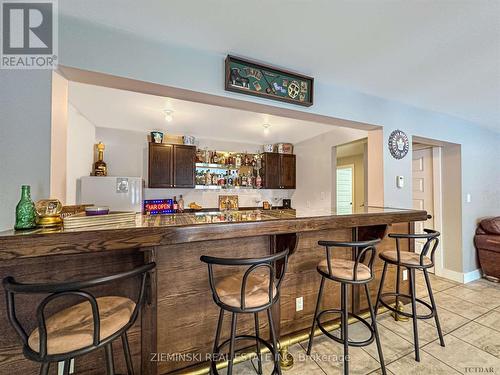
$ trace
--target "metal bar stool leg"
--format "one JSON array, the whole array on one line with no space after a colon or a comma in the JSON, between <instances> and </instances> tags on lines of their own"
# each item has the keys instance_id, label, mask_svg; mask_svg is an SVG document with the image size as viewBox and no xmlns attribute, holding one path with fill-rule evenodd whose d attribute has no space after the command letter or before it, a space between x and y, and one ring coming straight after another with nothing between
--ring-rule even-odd
<instances>
[{"instance_id":1,"label":"metal bar stool leg","mask_svg":"<svg viewBox=\"0 0 500 375\"><path fill-rule=\"evenodd\" d=\"M427 269L423 269L425 279L429 295L429 296L433 310L436 325L440 341L440 346L445 347L444 339L443 336L438 316L437 307L437 306L435 302L432 290L428 273Z\"/></svg>"},{"instance_id":2,"label":"metal bar stool leg","mask_svg":"<svg viewBox=\"0 0 500 375\"><path fill-rule=\"evenodd\" d=\"M274 324L272 313L272 305L271 307L267 309L267 313L269 322L270 329L270 333L273 344L273 347L275 351L274 358L274 366L277 371L278 375L281 375L280 357L279 350L277 343L277 339ZM271 373L274 374L274 371Z\"/></svg>"},{"instance_id":3,"label":"metal bar stool leg","mask_svg":"<svg viewBox=\"0 0 500 375\"><path fill-rule=\"evenodd\" d=\"M308 347L307 351L307 355L310 355L311 353L313 343L315 327L316 325L316 319L320 308L322 295L325 281L325 277L322 277L321 280L319 291L317 299L317 302L314 315L310 334L309 339Z\"/></svg>"},{"instance_id":4,"label":"metal bar stool leg","mask_svg":"<svg viewBox=\"0 0 500 375\"><path fill-rule=\"evenodd\" d=\"M378 312L378 308L380 301L381 296L383 289L385 278L388 265L385 261L382 274L379 286L377 297L375 304L374 313L375 311L375 317L377 316Z\"/></svg>"},{"instance_id":5,"label":"metal bar stool leg","mask_svg":"<svg viewBox=\"0 0 500 375\"><path fill-rule=\"evenodd\" d=\"M124 352L124 354L126 362L127 370L128 375L134 375L134 371L133 366L128 339L127 334L128 333L124 332L121 337L122 339L122 344Z\"/></svg>"},{"instance_id":6,"label":"metal bar stool leg","mask_svg":"<svg viewBox=\"0 0 500 375\"><path fill-rule=\"evenodd\" d=\"M40 375L48 375L49 373L50 363L42 363L40 369Z\"/></svg>"},{"instance_id":7,"label":"metal bar stool leg","mask_svg":"<svg viewBox=\"0 0 500 375\"><path fill-rule=\"evenodd\" d=\"M230 357L229 358L227 375L232 375L233 365L235 354L235 342L236 330L237 314L233 312L232 314L231 325L231 332L229 352Z\"/></svg>"},{"instance_id":8,"label":"metal bar stool leg","mask_svg":"<svg viewBox=\"0 0 500 375\"><path fill-rule=\"evenodd\" d=\"M255 322L255 325L256 343L257 356L258 366L258 374L261 375L262 373L262 368L261 351L260 342L259 337L260 339L259 332L259 323L258 312L254 313Z\"/></svg>"},{"instance_id":9,"label":"metal bar stool leg","mask_svg":"<svg viewBox=\"0 0 500 375\"><path fill-rule=\"evenodd\" d=\"M114 364L114 359L113 354L112 343L106 344L105 347L106 361L107 375L115 375Z\"/></svg>"},{"instance_id":10,"label":"metal bar stool leg","mask_svg":"<svg viewBox=\"0 0 500 375\"><path fill-rule=\"evenodd\" d=\"M348 329L348 285L342 282L341 287L341 302L342 316L341 321L342 319L341 326L341 338L343 339L344 347L344 356L343 360L344 368L344 375L349 375L349 347L348 340L349 342Z\"/></svg>"},{"instance_id":11,"label":"metal bar stool leg","mask_svg":"<svg viewBox=\"0 0 500 375\"><path fill-rule=\"evenodd\" d=\"M381 366L381 370L383 375L386 375L386 371L385 364L383 356L382 348L379 335L378 330L376 319L376 315L373 309L369 293L368 285L364 284L365 291L366 295L371 318L372 322L372 325L375 337L378 353Z\"/></svg>"},{"instance_id":12,"label":"metal bar stool leg","mask_svg":"<svg viewBox=\"0 0 500 375\"><path fill-rule=\"evenodd\" d=\"M410 291L412 308L413 330L414 337L415 353L415 359L418 363L420 361L418 333L417 320L416 294L415 285L415 269L410 267L409 271Z\"/></svg>"}]
</instances>

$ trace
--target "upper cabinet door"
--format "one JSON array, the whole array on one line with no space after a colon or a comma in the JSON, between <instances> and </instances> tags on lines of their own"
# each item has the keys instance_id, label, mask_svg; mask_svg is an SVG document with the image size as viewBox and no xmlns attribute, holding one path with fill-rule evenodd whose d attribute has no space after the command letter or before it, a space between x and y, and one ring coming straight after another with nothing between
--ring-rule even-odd
<instances>
[{"instance_id":1,"label":"upper cabinet door","mask_svg":"<svg viewBox=\"0 0 500 375\"><path fill-rule=\"evenodd\" d=\"M277 153L263 153L262 163L263 175L261 176L263 179L263 188L270 189L280 189L280 155Z\"/></svg>"},{"instance_id":2,"label":"upper cabinet door","mask_svg":"<svg viewBox=\"0 0 500 375\"><path fill-rule=\"evenodd\" d=\"M166 144L159 144L149 143L149 157L148 186L151 188L168 188L173 187L173 176L172 172L173 164L172 162L173 158L173 146Z\"/></svg>"},{"instance_id":3,"label":"upper cabinet door","mask_svg":"<svg viewBox=\"0 0 500 375\"><path fill-rule=\"evenodd\" d=\"M289 154L280 154L280 188L285 189L296 189L296 156Z\"/></svg>"},{"instance_id":4,"label":"upper cabinet door","mask_svg":"<svg viewBox=\"0 0 500 375\"><path fill-rule=\"evenodd\" d=\"M173 187L178 188L195 188L195 166L196 146L177 145L173 145L174 149L173 162L174 165L173 170Z\"/></svg>"}]
</instances>

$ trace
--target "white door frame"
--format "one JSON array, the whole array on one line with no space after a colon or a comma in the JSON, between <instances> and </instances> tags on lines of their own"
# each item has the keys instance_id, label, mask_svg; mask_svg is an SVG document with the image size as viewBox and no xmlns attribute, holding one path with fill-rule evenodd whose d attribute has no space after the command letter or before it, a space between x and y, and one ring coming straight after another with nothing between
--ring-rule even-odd
<instances>
[{"instance_id":1,"label":"white door frame","mask_svg":"<svg viewBox=\"0 0 500 375\"><path fill-rule=\"evenodd\" d=\"M434 217L434 229L441 233L443 228L442 215L442 165L441 160L442 151L441 147L433 146L432 149L433 175L433 201L434 205L433 209ZM439 236L440 242L435 254L435 264L434 269L435 275L439 276L443 275L443 271L444 267L443 262L443 254L442 250L444 247L443 236Z\"/></svg>"}]
</instances>

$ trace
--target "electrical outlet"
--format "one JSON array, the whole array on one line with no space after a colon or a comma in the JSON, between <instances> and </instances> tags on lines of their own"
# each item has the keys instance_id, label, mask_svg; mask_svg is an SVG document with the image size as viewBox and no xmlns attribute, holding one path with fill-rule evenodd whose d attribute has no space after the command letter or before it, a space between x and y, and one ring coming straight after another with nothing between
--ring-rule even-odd
<instances>
[{"instance_id":1,"label":"electrical outlet","mask_svg":"<svg viewBox=\"0 0 500 375\"><path fill-rule=\"evenodd\" d=\"M64 362L58 362L58 375L64 375ZM69 374L73 374L74 372L74 359L71 359L70 361L70 365Z\"/></svg>"},{"instance_id":2,"label":"electrical outlet","mask_svg":"<svg viewBox=\"0 0 500 375\"><path fill-rule=\"evenodd\" d=\"M408 278L408 270L403 270L402 275L403 281L406 281Z\"/></svg>"},{"instance_id":3,"label":"electrical outlet","mask_svg":"<svg viewBox=\"0 0 500 375\"><path fill-rule=\"evenodd\" d=\"M297 311L302 311L303 309L303 297L300 297L296 298L296 311L299 312Z\"/></svg>"}]
</instances>

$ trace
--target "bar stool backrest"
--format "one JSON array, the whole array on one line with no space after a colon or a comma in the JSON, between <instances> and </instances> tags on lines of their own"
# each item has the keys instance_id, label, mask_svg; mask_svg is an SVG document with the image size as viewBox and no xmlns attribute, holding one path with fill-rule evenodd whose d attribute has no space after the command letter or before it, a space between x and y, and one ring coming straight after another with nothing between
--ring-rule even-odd
<instances>
[{"instance_id":1,"label":"bar stool backrest","mask_svg":"<svg viewBox=\"0 0 500 375\"><path fill-rule=\"evenodd\" d=\"M378 239L375 239L367 241L354 241L350 242L334 241L318 241L318 245L326 247L326 255L328 272L332 279L339 279L332 275L331 252L331 248L353 248L356 252L353 270L353 281L354 283L358 282L357 275L359 264L364 264L370 269L370 281L373 277L373 265L376 252L376 245L382 240ZM369 261L365 263L366 257L369 253ZM362 280L363 284L367 280Z\"/></svg>"},{"instance_id":2,"label":"bar stool backrest","mask_svg":"<svg viewBox=\"0 0 500 375\"><path fill-rule=\"evenodd\" d=\"M156 267L156 263L152 262L125 272L83 281L76 281L57 283L19 283L12 277L8 277L4 278L2 283L6 292L7 302L7 311L9 321L20 337L25 347L29 349L28 340L28 336L25 329L19 321L16 315L15 294L48 294L36 308L36 317L40 341L39 346L40 349L36 356L39 360L44 361L51 356L47 354L47 333L45 315L45 309L50 302L61 297L73 296L77 296L89 302L91 306L93 318L93 345L79 350L73 353L75 356L87 353L101 346L100 333L100 319L98 305L95 296L89 292L82 289L87 289L129 279L140 275L141 279L138 296L135 302L136 304L131 316L129 322L110 338L106 338L106 342L118 337L132 325L136 320L144 299L146 286L150 271Z\"/></svg>"},{"instance_id":3,"label":"bar stool backrest","mask_svg":"<svg viewBox=\"0 0 500 375\"><path fill-rule=\"evenodd\" d=\"M391 238L396 238L397 261L399 264L400 260L400 239L425 239L427 240L423 247L421 252L419 261L421 266L424 266L424 257L428 256L431 260L432 264L434 264L434 260L435 252L439 244L439 239L440 233L437 231L429 229L424 229L425 233L421 234L402 234L396 233L387 235Z\"/></svg>"},{"instance_id":4,"label":"bar stool backrest","mask_svg":"<svg viewBox=\"0 0 500 375\"><path fill-rule=\"evenodd\" d=\"M242 278L242 282L240 290L241 302L239 308L232 309L226 305L224 307L229 310L233 310L236 312L253 312L268 309L279 296L280 286L285 274L288 260L289 249L269 256L257 258L223 258L207 256L201 256L200 260L208 265L209 282L215 303L220 306L225 304L221 300L216 288L216 283L214 279L214 265L229 266L241 266L246 268ZM268 302L261 306L248 308L245 303L247 282L252 273L261 269L267 270L268 276Z\"/></svg>"}]
</instances>

